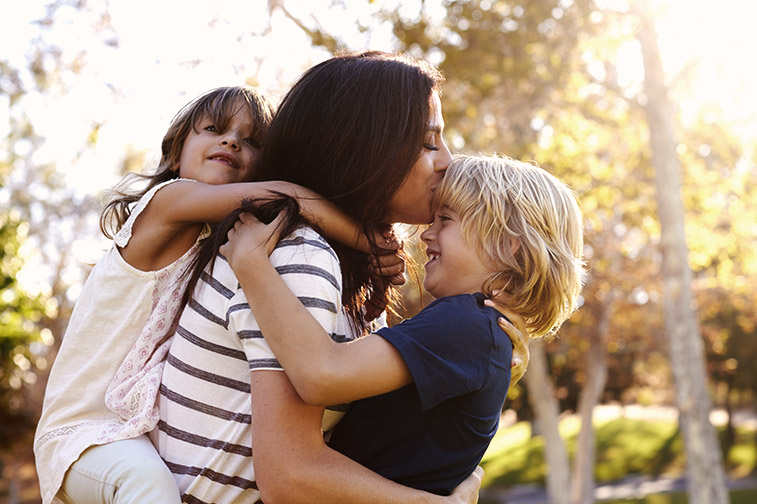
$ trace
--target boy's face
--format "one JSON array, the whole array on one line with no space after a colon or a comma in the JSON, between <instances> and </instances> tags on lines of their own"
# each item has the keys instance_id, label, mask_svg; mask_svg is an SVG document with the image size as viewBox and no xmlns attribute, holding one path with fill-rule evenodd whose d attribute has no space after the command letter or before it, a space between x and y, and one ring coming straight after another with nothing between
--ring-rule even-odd
<instances>
[{"instance_id":1,"label":"boy's face","mask_svg":"<svg viewBox=\"0 0 757 504\"><path fill-rule=\"evenodd\" d=\"M253 126L252 120L246 107L239 107L237 112L231 119L225 131L220 131L209 116L203 117L196 126L197 131L191 130L183 144L178 168L180 177L215 185L250 181L252 176L255 163L261 151L252 145L251 135Z\"/></svg>"},{"instance_id":2,"label":"boy's face","mask_svg":"<svg viewBox=\"0 0 757 504\"><path fill-rule=\"evenodd\" d=\"M484 265L473 247L467 243L462 234L460 217L456 213L444 206L440 206L436 211L431 226L421 234L421 239L426 243L428 260L425 266L426 273L423 284L425 289L436 298L460 294L479 292L488 276L494 273L491 268Z\"/></svg>"}]
</instances>

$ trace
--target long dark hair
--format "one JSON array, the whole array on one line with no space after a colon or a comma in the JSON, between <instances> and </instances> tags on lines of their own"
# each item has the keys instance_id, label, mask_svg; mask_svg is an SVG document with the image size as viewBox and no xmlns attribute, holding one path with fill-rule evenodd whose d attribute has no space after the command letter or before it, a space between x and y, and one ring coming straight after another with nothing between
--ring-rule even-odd
<instances>
[{"instance_id":1,"label":"long dark hair","mask_svg":"<svg viewBox=\"0 0 757 504\"><path fill-rule=\"evenodd\" d=\"M390 223L386 222L388 203L408 174L421 152L430 114L430 97L443 80L439 71L424 61L401 55L378 52L335 56L307 70L285 95L270 126L255 175L256 180L285 180L313 189L356 220L370 238L374 230L389 231ZM329 240L340 260L343 282L342 302L353 321L359 326L363 325L360 309L370 289L367 255ZM376 287L388 295L389 286ZM378 252L378 244L372 243L373 254Z\"/></svg>"},{"instance_id":2,"label":"long dark hair","mask_svg":"<svg viewBox=\"0 0 757 504\"><path fill-rule=\"evenodd\" d=\"M283 211L285 216L279 225L281 229L280 237L285 237L298 227L308 223L300 213L300 208L297 200L288 195L277 192L272 192L270 197L265 197L243 200L239 208L235 210L222 221L214 226L213 230L209 237L203 242L197 255L193 260L193 265L188 271L189 279L183 295L183 305L187 303L192 299L195 288L204 273L204 267L198 266L210 264L208 273L212 275L214 263L212 260L218 253L219 248L227 241L227 235L236 222L241 213L251 213L260 221L267 224Z\"/></svg>"},{"instance_id":3,"label":"long dark hair","mask_svg":"<svg viewBox=\"0 0 757 504\"><path fill-rule=\"evenodd\" d=\"M246 106L252 118L252 138L255 147L261 148L273 116L274 108L272 101L264 94L254 88L242 86L215 88L205 93L186 105L176 114L163 138L161 145L161 157L157 169L151 173L127 173L110 193L111 198L101 214L100 227L105 236L112 238L124 224L130 215L134 204L151 189L157 185L172 179L179 178L178 167L184 143L189 134L204 117L209 117L219 129L224 130L235 113L239 111L240 106ZM139 180L147 180L146 186L139 190L133 191L128 189Z\"/></svg>"}]
</instances>

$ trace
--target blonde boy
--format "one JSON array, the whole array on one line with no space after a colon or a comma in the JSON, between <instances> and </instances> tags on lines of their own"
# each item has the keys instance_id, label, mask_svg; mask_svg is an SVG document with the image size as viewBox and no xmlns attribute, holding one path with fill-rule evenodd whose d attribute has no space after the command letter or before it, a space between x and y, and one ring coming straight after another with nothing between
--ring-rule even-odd
<instances>
[{"instance_id":1,"label":"blonde boy","mask_svg":"<svg viewBox=\"0 0 757 504\"><path fill-rule=\"evenodd\" d=\"M495 433L509 384L512 343L501 327L500 313L484 301L496 291L504 293L505 305L524 319L532 337L553 334L575 308L583 277L581 213L571 189L541 168L502 156L459 156L454 159L433 198L434 220L421 237L427 246L424 286L437 299L413 318L348 343L335 344L279 277L266 256L278 238L273 236L277 220L267 226L245 214L229 234L230 242L221 249L237 275L264 336L301 398L312 405L328 405L355 401L331 435L330 446L384 476L402 484L446 496L476 468Z\"/></svg>"}]
</instances>

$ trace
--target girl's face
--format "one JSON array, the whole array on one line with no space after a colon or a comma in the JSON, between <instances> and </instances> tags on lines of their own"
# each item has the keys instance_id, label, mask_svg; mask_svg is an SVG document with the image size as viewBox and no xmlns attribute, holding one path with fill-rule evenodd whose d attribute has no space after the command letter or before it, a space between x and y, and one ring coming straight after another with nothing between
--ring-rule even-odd
<instances>
[{"instance_id":1,"label":"girl's face","mask_svg":"<svg viewBox=\"0 0 757 504\"><path fill-rule=\"evenodd\" d=\"M224 131L220 131L208 115L201 119L195 128L190 131L183 144L178 169L180 177L215 185L249 181L252 177L255 163L260 153L259 149L253 146L251 137L253 124L249 111L241 103Z\"/></svg>"},{"instance_id":2,"label":"girl's face","mask_svg":"<svg viewBox=\"0 0 757 504\"><path fill-rule=\"evenodd\" d=\"M457 213L444 206L440 206L435 213L431 226L421 234L421 239L425 242L428 260L425 266L426 274L423 282L424 288L436 298L461 294L471 294L481 291L485 281L495 272L483 263L475 249L463 238L460 219Z\"/></svg>"},{"instance_id":3,"label":"girl's face","mask_svg":"<svg viewBox=\"0 0 757 504\"><path fill-rule=\"evenodd\" d=\"M391 198L388 205L388 222L399 222L411 224L426 224L432 221L431 202L433 193L443 176L452 158L451 154L443 139L444 121L442 115L441 103L437 93L433 92L430 98L430 115L428 127L423 149L420 155L399 188Z\"/></svg>"}]
</instances>

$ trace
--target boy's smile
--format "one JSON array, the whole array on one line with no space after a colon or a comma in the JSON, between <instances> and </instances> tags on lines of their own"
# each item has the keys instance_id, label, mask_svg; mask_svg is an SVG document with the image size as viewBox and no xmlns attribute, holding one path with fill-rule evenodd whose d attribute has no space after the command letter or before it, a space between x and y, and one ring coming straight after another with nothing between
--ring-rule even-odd
<instances>
[{"instance_id":1,"label":"boy's smile","mask_svg":"<svg viewBox=\"0 0 757 504\"><path fill-rule=\"evenodd\" d=\"M458 214L443 206L436 210L431 226L421 234L421 239L426 243L428 260L425 266L426 273L423 284L425 289L436 298L460 294L480 292L486 279L495 272L481 261L474 247L467 243L462 234L461 224Z\"/></svg>"}]
</instances>

